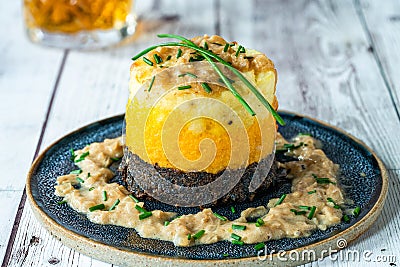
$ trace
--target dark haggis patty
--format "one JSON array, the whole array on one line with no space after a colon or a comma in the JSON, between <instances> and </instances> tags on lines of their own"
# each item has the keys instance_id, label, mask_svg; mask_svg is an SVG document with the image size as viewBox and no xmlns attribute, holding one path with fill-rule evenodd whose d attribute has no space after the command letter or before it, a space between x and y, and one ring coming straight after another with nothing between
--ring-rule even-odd
<instances>
[{"instance_id":1,"label":"dark haggis patty","mask_svg":"<svg viewBox=\"0 0 400 267\"><path fill-rule=\"evenodd\" d=\"M155 200L142 189L135 181L135 177L139 176L143 178L149 177L151 174L150 170L155 168L162 177L174 184L188 187L205 185L217 179L223 172L215 174L204 172L183 172L183 171L171 168L164 168L157 165L152 165L144 161L134 154L126 148L124 150L124 155L119 170L126 185L128 191L132 193L137 197L143 200ZM255 192L249 192L249 185L256 170L259 163L252 163L246 168L238 184L229 192L224 196L213 203L211 205L227 204L237 202L250 201L258 194L265 192L267 188L271 185L278 172L277 162L274 160L270 171L265 179ZM229 172L238 172L241 170L225 170Z\"/></svg>"}]
</instances>

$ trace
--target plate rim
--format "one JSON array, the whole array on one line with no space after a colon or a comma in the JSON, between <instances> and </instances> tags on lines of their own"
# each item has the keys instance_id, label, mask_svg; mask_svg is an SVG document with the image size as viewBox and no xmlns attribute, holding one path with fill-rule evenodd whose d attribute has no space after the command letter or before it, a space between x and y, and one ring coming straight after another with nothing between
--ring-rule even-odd
<instances>
[{"instance_id":1,"label":"plate rim","mask_svg":"<svg viewBox=\"0 0 400 267\"><path fill-rule=\"evenodd\" d=\"M32 164L27 175L26 184L26 194L33 213L42 226L66 246L90 257L104 261L113 264L124 266L128 263L143 264L147 264L156 263L161 266L167 266L179 264L181 266L194 264L207 266L218 262L218 266L257 265L262 265L267 262L275 264L279 266L289 266L307 263L313 260L302 259L299 261L282 261L279 253L269 254L264 262L257 257L217 259L188 259L126 250L102 243L74 232L68 229L54 220L37 204L32 192L31 180L34 172L49 150L64 139L72 135L96 124L115 119L124 116L123 113L92 122L78 128L62 136L42 150ZM320 255L324 248L328 247L339 250L346 248L348 244L356 239L372 226L379 216L382 210L387 196L389 179L387 170L384 164L372 149L362 141L344 130L321 120L295 112L284 110L279 110L279 113L300 117L334 130L344 135L367 150L371 154L378 164L381 173L382 183L381 191L378 198L368 213L353 225L329 237L310 244L286 251L286 260L288 255L306 250L314 250L316 255ZM346 246L340 247L336 242L343 238L346 242Z\"/></svg>"}]
</instances>

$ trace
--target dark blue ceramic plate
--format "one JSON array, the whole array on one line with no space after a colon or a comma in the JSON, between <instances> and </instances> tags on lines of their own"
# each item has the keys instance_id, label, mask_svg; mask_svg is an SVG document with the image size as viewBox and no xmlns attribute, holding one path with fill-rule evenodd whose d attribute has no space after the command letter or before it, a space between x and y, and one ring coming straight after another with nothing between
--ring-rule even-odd
<instances>
[{"instance_id":1,"label":"dark blue ceramic plate","mask_svg":"<svg viewBox=\"0 0 400 267\"><path fill-rule=\"evenodd\" d=\"M121 135L124 115L120 115L88 125L64 137L45 150L34 163L28 176L27 187L27 193L34 211L38 218L52 233L60 238L65 244L93 257L121 265L132 262L148 263L162 257L166 262L197 262L210 263L216 261L220 263L246 263L246 258L255 262L257 254L254 249L254 245L237 246L225 241L213 244L190 247L176 247L170 242L140 238L134 230L112 225L100 225L92 223L83 215L78 213L66 205L56 204L62 199L54 195L54 186L56 182L56 177L66 174L77 167L69 159L69 148L78 149L92 142L100 142L107 138L113 138ZM275 240L267 242L268 253L272 251L312 248L317 249L328 245L335 247L335 240L343 236L348 241L353 240L369 227L373 223L380 212L387 192L387 177L383 165L370 149L359 141L338 129L312 119L286 112L279 112L288 125L279 128L279 132L286 138L290 139L300 132L309 133L322 142L324 150L328 157L341 166L341 175L340 182L343 186L346 197L354 201L354 206L361 206L361 214L356 218L352 217L349 223L343 222L324 231L315 231L311 236L302 238ZM275 185L267 195L253 202L235 205L237 211L235 215L230 212L230 206L213 208L213 210L231 219L238 217L241 211L252 206L265 205L270 198L278 197L285 193L290 193L290 182ZM181 214L197 212L198 208L178 208L155 202L146 202L147 209L161 209L167 211L174 211ZM120 177L116 176L113 181L121 182ZM111 168L118 168L117 164Z\"/></svg>"}]
</instances>

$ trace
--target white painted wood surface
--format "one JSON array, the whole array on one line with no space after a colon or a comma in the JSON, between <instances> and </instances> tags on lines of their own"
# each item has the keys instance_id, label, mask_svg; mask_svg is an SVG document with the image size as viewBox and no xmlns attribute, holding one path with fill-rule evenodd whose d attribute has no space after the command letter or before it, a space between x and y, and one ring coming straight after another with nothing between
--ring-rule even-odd
<instances>
[{"instance_id":1,"label":"white painted wood surface","mask_svg":"<svg viewBox=\"0 0 400 267\"><path fill-rule=\"evenodd\" d=\"M400 58L400 4L394 0L377 3L373 1L264 1L227 1L221 0L191 1L156 0L138 2L138 13L147 22L140 25L141 35L132 43L117 49L92 52L63 51L43 48L28 43L22 32L20 4L15 1L0 4L0 10L9 10L0 17L2 23L0 49L0 97L2 101L0 122L1 168L7 171L7 176L0 179L0 203L8 203L0 211L0 255L4 256L24 184L26 172L38 146L41 150L58 138L73 130L90 122L124 112L129 74L130 57L142 48L156 42L155 34L160 32L177 33L188 36L217 33L230 40L236 40L245 45L267 53L275 63L279 73L278 94L281 108L312 116L340 127L361 139L374 149L390 170L390 185L387 203L381 216L371 229L349 247L359 251L372 250L373 256L384 255L395 255L400 262L399 220L400 160L400 121L398 115L400 88L399 62ZM48 234L32 215L29 205L25 205L16 231L12 235L5 266L112 266L90 258L64 246ZM378 266L376 262L350 262L324 260L306 266ZM159 20L166 16L178 16L176 20ZM49 115L46 127L42 128L48 110ZM53 91L54 99L50 110L48 107ZM43 128L43 141L39 141ZM381 266L388 266L390 262L386 262ZM63 55L66 62L62 66ZM55 86L59 74L59 84Z\"/></svg>"}]
</instances>

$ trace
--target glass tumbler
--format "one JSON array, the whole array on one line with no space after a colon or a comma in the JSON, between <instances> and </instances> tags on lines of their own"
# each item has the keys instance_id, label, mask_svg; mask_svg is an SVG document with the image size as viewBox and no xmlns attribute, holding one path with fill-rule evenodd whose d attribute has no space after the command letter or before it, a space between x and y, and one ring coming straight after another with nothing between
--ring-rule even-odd
<instances>
[{"instance_id":1,"label":"glass tumbler","mask_svg":"<svg viewBox=\"0 0 400 267\"><path fill-rule=\"evenodd\" d=\"M23 4L26 29L29 37L32 42L54 47L76 49L94 49L114 45L134 33L136 25L136 20L133 0L24 0Z\"/></svg>"}]
</instances>

